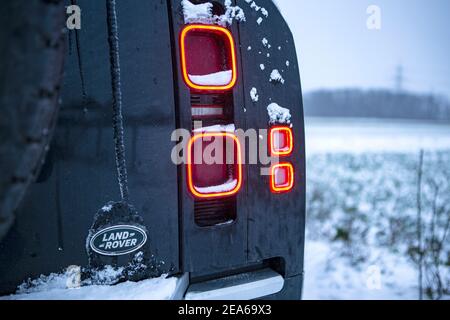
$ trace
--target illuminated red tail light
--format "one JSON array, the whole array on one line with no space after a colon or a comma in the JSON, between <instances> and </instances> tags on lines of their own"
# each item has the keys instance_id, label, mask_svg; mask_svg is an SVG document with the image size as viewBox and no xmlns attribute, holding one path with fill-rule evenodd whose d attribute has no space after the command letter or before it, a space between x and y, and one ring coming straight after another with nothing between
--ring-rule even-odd
<instances>
[{"instance_id":1,"label":"illuminated red tail light","mask_svg":"<svg viewBox=\"0 0 450 320\"><path fill-rule=\"evenodd\" d=\"M197 198L206 199L232 196L238 193L242 184L242 174L241 147L238 139L233 133L227 133L219 132L217 133L206 133L196 134L189 142L187 152L187 178L189 191ZM209 163L203 159L204 151L213 144L223 150L222 159L221 163ZM232 161L228 160L227 154L232 149Z\"/></svg>"},{"instance_id":2,"label":"illuminated red tail light","mask_svg":"<svg viewBox=\"0 0 450 320\"><path fill-rule=\"evenodd\" d=\"M269 140L270 148L272 156L288 156L292 154L293 150L293 136L292 129L288 127L273 127L270 129Z\"/></svg>"},{"instance_id":3,"label":"illuminated red tail light","mask_svg":"<svg viewBox=\"0 0 450 320\"><path fill-rule=\"evenodd\" d=\"M271 191L275 193L281 193L288 192L293 189L294 183L294 169L291 163L283 163L272 166L271 171Z\"/></svg>"},{"instance_id":4,"label":"illuminated red tail light","mask_svg":"<svg viewBox=\"0 0 450 320\"><path fill-rule=\"evenodd\" d=\"M237 68L235 46L233 37L231 33L228 29L219 26L209 25L195 25L187 25L182 31L180 37L181 61L183 77L186 84L192 89L200 91L226 91L232 89L236 83L237 77Z\"/></svg>"}]
</instances>

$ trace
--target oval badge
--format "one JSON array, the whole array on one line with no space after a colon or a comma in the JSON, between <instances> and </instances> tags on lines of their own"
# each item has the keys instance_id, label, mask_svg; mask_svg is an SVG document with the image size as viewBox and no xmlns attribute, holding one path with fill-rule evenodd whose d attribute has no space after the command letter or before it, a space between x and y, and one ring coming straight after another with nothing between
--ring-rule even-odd
<instances>
[{"instance_id":1,"label":"oval badge","mask_svg":"<svg viewBox=\"0 0 450 320\"><path fill-rule=\"evenodd\" d=\"M143 229L136 226L126 225L117 225L119 226L114 226L103 229L94 234L90 241L90 248L97 253L108 256L117 256L129 254L141 248L147 242L147 234Z\"/></svg>"}]
</instances>

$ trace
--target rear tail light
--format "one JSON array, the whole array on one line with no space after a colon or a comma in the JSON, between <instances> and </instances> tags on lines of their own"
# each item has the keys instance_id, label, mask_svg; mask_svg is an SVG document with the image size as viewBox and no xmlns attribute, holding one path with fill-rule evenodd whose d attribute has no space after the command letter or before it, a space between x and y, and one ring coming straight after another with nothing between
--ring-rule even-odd
<instances>
[{"instance_id":1,"label":"rear tail light","mask_svg":"<svg viewBox=\"0 0 450 320\"><path fill-rule=\"evenodd\" d=\"M269 141L271 153L272 156L288 156L292 154L293 148L293 136L292 129L288 127L272 127L270 130Z\"/></svg>"},{"instance_id":2,"label":"rear tail light","mask_svg":"<svg viewBox=\"0 0 450 320\"><path fill-rule=\"evenodd\" d=\"M230 133L216 132L218 133L207 133L197 134L189 141L187 152L187 177L189 190L196 198L203 199L207 199L232 196L238 193L242 184L242 175L241 148L239 140L234 134ZM223 154L219 156L215 155L215 159L203 159L205 149L209 147L213 146L222 145ZM218 163L212 163L212 160L219 160Z\"/></svg>"},{"instance_id":3,"label":"rear tail light","mask_svg":"<svg viewBox=\"0 0 450 320\"><path fill-rule=\"evenodd\" d=\"M180 37L181 59L182 70L184 81L191 89L199 91L226 91L232 89L236 83L237 79L237 68L235 46L233 37L231 33L228 29L219 26L209 25L194 25L187 25L182 31Z\"/></svg>"},{"instance_id":4,"label":"rear tail light","mask_svg":"<svg viewBox=\"0 0 450 320\"><path fill-rule=\"evenodd\" d=\"M181 75L190 92L190 102L192 126L194 135L188 145L187 156L187 183L189 192L194 196L194 217L197 225L203 227L229 222L236 219L237 215L236 195L241 188L243 178L241 158L241 146L235 134L222 132L220 128L213 132L198 134L195 122L202 121L202 127L212 127L218 125L232 124L235 122L233 89L237 81L237 59L234 38L228 29L214 25L191 24L184 27L180 33L180 45ZM211 147L223 156L228 157L225 153L229 149L234 150L232 162L223 161L219 163L203 162L203 150L207 154ZM222 145L211 146L220 138L225 141Z\"/></svg>"},{"instance_id":5,"label":"rear tail light","mask_svg":"<svg viewBox=\"0 0 450 320\"><path fill-rule=\"evenodd\" d=\"M271 169L271 191L275 193L283 193L288 192L293 189L294 183L294 169L291 163L282 163L281 164L273 165Z\"/></svg>"}]
</instances>

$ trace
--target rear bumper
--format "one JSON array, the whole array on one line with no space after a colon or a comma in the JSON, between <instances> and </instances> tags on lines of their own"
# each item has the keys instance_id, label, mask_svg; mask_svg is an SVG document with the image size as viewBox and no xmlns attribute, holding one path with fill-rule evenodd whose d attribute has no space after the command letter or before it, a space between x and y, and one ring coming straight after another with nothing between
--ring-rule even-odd
<instances>
[{"instance_id":1,"label":"rear bumper","mask_svg":"<svg viewBox=\"0 0 450 320\"><path fill-rule=\"evenodd\" d=\"M269 299L290 299L297 300L301 298L302 276L286 279L282 277L279 273L269 268L258 270L197 283L189 283L189 274L184 274L180 279L176 292L172 298L175 300L246 300Z\"/></svg>"}]
</instances>

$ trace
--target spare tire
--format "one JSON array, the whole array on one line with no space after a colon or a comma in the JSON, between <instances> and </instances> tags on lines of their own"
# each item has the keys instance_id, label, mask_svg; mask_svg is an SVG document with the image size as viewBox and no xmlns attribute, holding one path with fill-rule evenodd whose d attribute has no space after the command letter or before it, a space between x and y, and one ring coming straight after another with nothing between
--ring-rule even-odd
<instances>
[{"instance_id":1,"label":"spare tire","mask_svg":"<svg viewBox=\"0 0 450 320\"><path fill-rule=\"evenodd\" d=\"M0 242L14 222L14 213L30 184L36 177L44 160L57 118L58 103L63 71L65 13L63 0L1 0L0 5L0 20L2 24L0 31L0 195Z\"/></svg>"}]
</instances>

